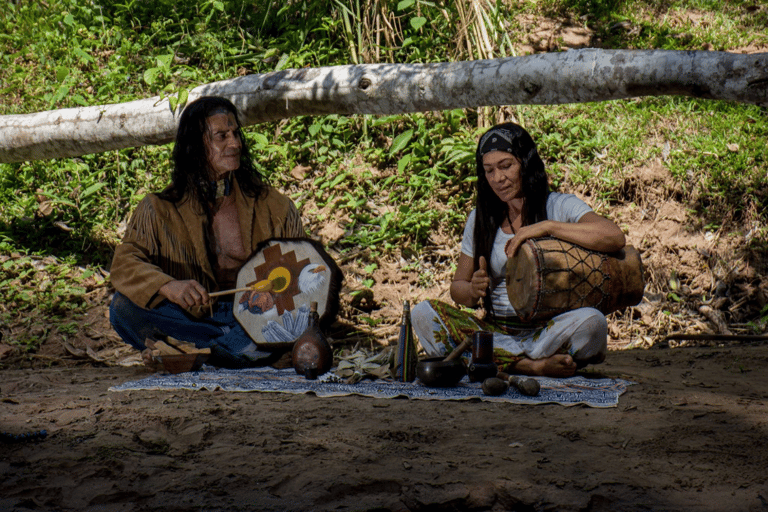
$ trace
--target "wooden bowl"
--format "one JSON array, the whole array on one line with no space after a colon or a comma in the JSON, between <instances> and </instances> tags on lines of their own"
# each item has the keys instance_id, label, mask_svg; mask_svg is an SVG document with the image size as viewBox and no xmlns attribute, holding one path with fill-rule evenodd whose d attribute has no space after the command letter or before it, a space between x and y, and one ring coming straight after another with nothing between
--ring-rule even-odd
<instances>
[{"instance_id":1,"label":"wooden bowl","mask_svg":"<svg viewBox=\"0 0 768 512\"><path fill-rule=\"evenodd\" d=\"M419 380L425 385L429 387L451 387L456 385L466 374L466 367L464 363L461 359L446 361L441 357L421 360L417 365L416 373Z\"/></svg>"},{"instance_id":2,"label":"wooden bowl","mask_svg":"<svg viewBox=\"0 0 768 512\"><path fill-rule=\"evenodd\" d=\"M202 365L206 362L210 355L210 353L187 353L183 354L163 355L156 356L156 359L160 361L167 372L173 374L199 370Z\"/></svg>"}]
</instances>

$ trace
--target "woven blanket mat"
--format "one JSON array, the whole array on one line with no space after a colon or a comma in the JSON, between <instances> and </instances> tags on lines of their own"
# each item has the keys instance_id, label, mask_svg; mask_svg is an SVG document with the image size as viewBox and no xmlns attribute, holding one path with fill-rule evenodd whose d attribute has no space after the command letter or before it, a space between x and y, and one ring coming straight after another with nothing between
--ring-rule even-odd
<instances>
[{"instance_id":1,"label":"woven blanket mat","mask_svg":"<svg viewBox=\"0 0 768 512\"><path fill-rule=\"evenodd\" d=\"M487 396L483 394L480 383L471 383L466 376L456 387L434 388L425 386L418 381L411 383L396 382L382 379L374 380L365 379L350 385L329 372L317 380L308 380L291 369L258 368L234 370L204 366L200 371L177 374L155 374L142 379L111 387L109 391L148 390L173 390L178 389L238 392L278 392L296 394L312 393L320 397L336 397L354 395L383 399L402 397L424 400L476 400L525 404L555 403L567 406L582 404L587 406L601 408L617 406L619 398L633 382L619 379L574 377L558 379L543 377L536 377L541 387L540 395L533 397L525 396L513 387L500 396Z\"/></svg>"}]
</instances>

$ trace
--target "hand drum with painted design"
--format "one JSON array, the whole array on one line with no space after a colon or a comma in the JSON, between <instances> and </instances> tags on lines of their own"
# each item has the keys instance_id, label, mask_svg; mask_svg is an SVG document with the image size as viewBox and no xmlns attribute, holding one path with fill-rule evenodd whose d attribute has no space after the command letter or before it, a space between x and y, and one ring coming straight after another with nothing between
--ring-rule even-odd
<instances>
[{"instance_id":1,"label":"hand drum with painted design","mask_svg":"<svg viewBox=\"0 0 768 512\"><path fill-rule=\"evenodd\" d=\"M254 254L240 270L237 279L237 289L249 288L234 295L234 316L257 345L264 349L290 348L307 328L311 302L317 302L321 327L330 325L335 319L339 306L339 292L343 278L339 267L318 242L310 239L271 239L261 243Z\"/></svg>"}]
</instances>

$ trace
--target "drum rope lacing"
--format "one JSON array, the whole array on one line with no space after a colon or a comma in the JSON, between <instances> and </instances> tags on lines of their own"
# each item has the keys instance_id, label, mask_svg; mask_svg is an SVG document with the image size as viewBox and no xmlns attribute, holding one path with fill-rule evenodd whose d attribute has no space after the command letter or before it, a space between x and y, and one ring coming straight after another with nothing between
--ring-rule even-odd
<instances>
[{"instance_id":1,"label":"drum rope lacing","mask_svg":"<svg viewBox=\"0 0 768 512\"><path fill-rule=\"evenodd\" d=\"M588 297L597 291L600 295L600 301L591 302L590 306L599 309L603 302L609 299L609 295L602 286L611 279L610 275L602 270L608 258L606 254L590 250L575 244L570 244L554 237L542 237L544 238L526 240L533 245L537 268L542 270L537 276L537 283L536 298L533 310L543 312L555 312L559 314L568 310L583 307ZM567 273L577 275L571 271L580 265L587 268L589 272L583 272L581 278L566 290L543 290L543 282L548 275L556 273ZM539 245L537 240L557 240L560 249L551 249L547 252L558 252L563 254L568 268L543 268L543 251ZM544 296L563 292L567 291L569 296L566 304L570 307L549 307L538 309L543 302ZM582 257L578 256L579 251L586 251L586 256ZM592 276L598 276L599 282L592 282ZM599 260L599 264L594 265L595 260ZM588 292L584 293L585 288Z\"/></svg>"}]
</instances>

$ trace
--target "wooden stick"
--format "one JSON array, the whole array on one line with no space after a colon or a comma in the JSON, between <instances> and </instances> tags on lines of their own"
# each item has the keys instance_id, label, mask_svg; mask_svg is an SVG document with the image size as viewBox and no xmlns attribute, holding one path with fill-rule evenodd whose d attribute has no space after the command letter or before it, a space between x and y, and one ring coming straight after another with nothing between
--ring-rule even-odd
<instances>
[{"instance_id":1,"label":"wooden stick","mask_svg":"<svg viewBox=\"0 0 768 512\"><path fill-rule=\"evenodd\" d=\"M664 341L671 340L730 340L753 341L759 341L768 340L768 335L750 335L728 334L694 334L677 333L668 335L664 339Z\"/></svg>"},{"instance_id":2,"label":"wooden stick","mask_svg":"<svg viewBox=\"0 0 768 512\"><path fill-rule=\"evenodd\" d=\"M217 292L209 293L209 297L214 297L219 296L236 293L238 292L251 291L253 290L253 287L242 287L244 288L240 288L227 290Z\"/></svg>"},{"instance_id":3,"label":"wooden stick","mask_svg":"<svg viewBox=\"0 0 768 512\"><path fill-rule=\"evenodd\" d=\"M458 358L464 352L469 349L472 343L472 337L467 337L463 342L456 346L456 348L449 354L445 357L444 361L450 361Z\"/></svg>"},{"instance_id":4,"label":"wooden stick","mask_svg":"<svg viewBox=\"0 0 768 512\"><path fill-rule=\"evenodd\" d=\"M240 292L249 291L270 292L276 287L284 287L287 283L285 278L281 276L271 280L264 280L257 282L245 287L209 293L209 297L213 297ZM321 265L317 270L326 270ZM275 283L280 283L276 285Z\"/></svg>"}]
</instances>

